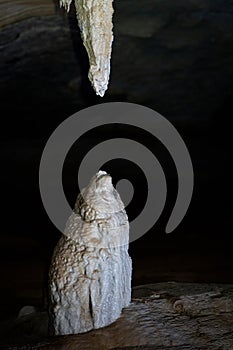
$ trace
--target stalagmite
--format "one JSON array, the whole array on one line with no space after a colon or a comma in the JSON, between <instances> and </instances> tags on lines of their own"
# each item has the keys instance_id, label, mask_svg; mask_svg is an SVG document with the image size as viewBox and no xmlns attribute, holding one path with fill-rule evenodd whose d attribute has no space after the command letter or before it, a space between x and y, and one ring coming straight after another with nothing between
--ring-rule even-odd
<instances>
[{"instance_id":1,"label":"stalagmite","mask_svg":"<svg viewBox=\"0 0 233 350\"><path fill-rule=\"evenodd\" d=\"M107 89L110 71L110 64L113 36L112 29L113 25L112 23L113 9L112 4L113 0L75 0L75 4L79 28L80 28L82 39L88 55L90 66L88 76L91 83L97 95L104 96L104 94ZM73 0L60 0L60 5L65 7L68 12L72 1Z\"/></svg>"},{"instance_id":2,"label":"stalagmite","mask_svg":"<svg viewBox=\"0 0 233 350\"><path fill-rule=\"evenodd\" d=\"M129 230L128 219L118 192L114 188L110 177L105 171L99 171L91 180L87 187L83 189L79 195L74 209L67 223L64 234L59 241L54 252L51 264L49 276L50 310L50 332L57 335L79 333L107 326L120 317L121 309L129 305L131 298L131 274L132 268L131 259L128 254Z\"/></svg>"}]
</instances>

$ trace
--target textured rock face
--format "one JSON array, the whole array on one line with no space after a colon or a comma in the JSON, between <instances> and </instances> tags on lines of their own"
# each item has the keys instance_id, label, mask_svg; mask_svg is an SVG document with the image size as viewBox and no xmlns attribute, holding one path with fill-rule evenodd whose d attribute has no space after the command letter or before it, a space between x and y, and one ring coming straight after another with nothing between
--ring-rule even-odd
<instances>
[{"instance_id":1,"label":"textured rock face","mask_svg":"<svg viewBox=\"0 0 233 350\"><path fill-rule=\"evenodd\" d=\"M44 16L53 15L55 12L54 5L52 1L42 0L20 0L8 1L0 0L0 28L13 23L19 21L38 16Z\"/></svg>"},{"instance_id":2,"label":"textured rock face","mask_svg":"<svg viewBox=\"0 0 233 350\"><path fill-rule=\"evenodd\" d=\"M123 308L129 305L131 297L131 260L128 254L129 225L123 204L117 192L112 185L111 177L104 172L100 171L91 180L89 184L79 195L74 210L67 223L65 233L61 238L55 249L50 269L49 284L51 302L50 311L50 318L51 332L55 334L68 334L84 332L109 325L119 317Z\"/></svg>"},{"instance_id":3,"label":"textured rock face","mask_svg":"<svg viewBox=\"0 0 233 350\"><path fill-rule=\"evenodd\" d=\"M81 334L48 338L45 325L47 324L47 314L43 312L33 313L7 323L6 328L7 330L4 343L0 343L1 349L16 350L90 350L175 350L222 350L233 350L233 285L223 284L187 283L165 282L139 286L132 289L132 302L123 312L119 319L108 327Z\"/></svg>"},{"instance_id":4,"label":"textured rock face","mask_svg":"<svg viewBox=\"0 0 233 350\"><path fill-rule=\"evenodd\" d=\"M88 77L97 95L104 96L104 94L107 89L110 71L110 66L111 50L113 38L112 27L113 27L112 20L113 13L112 0L75 0L75 4L78 22L80 29L83 42L88 54L90 67ZM60 0L60 4L66 8L68 12L72 1L73 0Z\"/></svg>"}]
</instances>

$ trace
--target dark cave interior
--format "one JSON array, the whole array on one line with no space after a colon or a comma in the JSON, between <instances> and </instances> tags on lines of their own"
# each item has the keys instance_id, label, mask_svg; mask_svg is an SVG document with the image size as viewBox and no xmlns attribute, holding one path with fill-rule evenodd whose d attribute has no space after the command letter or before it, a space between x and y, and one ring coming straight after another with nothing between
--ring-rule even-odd
<instances>
[{"instance_id":1,"label":"dark cave interior","mask_svg":"<svg viewBox=\"0 0 233 350\"><path fill-rule=\"evenodd\" d=\"M124 102L137 103L156 110L171 122L183 138L191 155L194 171L195 181L192 201L186 215L180 225L171 234L165 234L165 227L175 200L177 191L176 171L168 152L159 141L151 140L145 132L120 125L104 126L86 134L74 144L67 156L63 170L64 193L72 207L79 191L77 183L78 165L89 148L105 139L120 137L137 139L146 146L150 145L160 162L166 175L168 194L164 211L152 229L145 235L131 244L129 251L133 261L133 285L168 281L233 283L231 188L232 178L230 173L231 153L231 117L233 90L233 1L225 1L145 1L142 11L140 1L128 1L114 3L114 37L109 88L103 99L94 94L87 78L88 63L77 26L74 9L67 15L54 4L54 14L37 16L13 22L1 28L0 37L0 86L2 126L1 148L2 222L0 239L1 243L1 279L0 316L2 320L17 315L21 307L30 304L42 309L46 304L47 273L53 249L61 234L50 221L43 207L39 193L38 174L41 155L47 140L56 127L66 118L84 108L106 102ZM146 185L140 170L128 161L114 160L104 164L103 169L109 172L116 184L118 179L126 178L135 184L135 196L127 211L130 219L139 214L145 202Z\"/></svg>"}]
</instances>

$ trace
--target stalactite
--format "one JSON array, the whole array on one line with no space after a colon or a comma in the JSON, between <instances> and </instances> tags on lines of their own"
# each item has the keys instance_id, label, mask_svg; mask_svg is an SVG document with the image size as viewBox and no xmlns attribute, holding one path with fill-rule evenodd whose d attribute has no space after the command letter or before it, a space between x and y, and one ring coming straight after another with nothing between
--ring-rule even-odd
<instances>
[{"instance_id":1,"label":"stalactite","mask_svg":"<svg viewBox=\"0 0 233 350\"><path fill-rule=\"evenodd\" d=\"M113 29L112 19L113 13L112 0L75 0L76 13L81 34L84 46L85 46L89 59L89 64L90 66L88 76L91 83L97 95L103 97L108 86L110 71L110 64L112 45L113 38L112 27ZM66 10L69 11L72 0L60 0L60 5L65 7Z\"/></svg>"}]
</instances>

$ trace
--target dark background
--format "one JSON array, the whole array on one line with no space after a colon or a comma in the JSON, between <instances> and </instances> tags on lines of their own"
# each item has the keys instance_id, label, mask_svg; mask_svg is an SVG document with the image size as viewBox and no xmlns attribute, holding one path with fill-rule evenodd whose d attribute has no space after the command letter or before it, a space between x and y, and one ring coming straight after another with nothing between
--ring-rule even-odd
<instances>
[{"instance_id":1,"label":"dark background","mask_svg":"<svg viewBox=\"0 0 233 350\"><path fill-rule=\"evenodd\" d=\"M177 188L176 172L169 154L157 140L151 140L141 132L122 127L103 128L84 135L81 140L72 147L65 162L63 176L64 190L72 207L78 193L77 178L77 165L87 149L106 138L122 136L137 139L152 149L162 165L168 181L168 195L165 210L155 226L144 236L130 245L130 254L133 260L133 285L161 281L222 282L233 282L231 195L232 178L230 172L232 131L231 127L233 88L233 1L213 0L149 1L124 0L114 2L114 37L109 88L104 98L96 97L87 78L88 60L80 38L73 6L68 16L53 2L54 14L29 17L2 27L0 35L1 158L1 230L0 234L1 250L1 317L17 312L23 305L35 305L41 308L46 302L46 289L47 273L52 251L61 234L52 224L43 208L39 193L38 176L40 158L47 140L56 127L72 114L82 109L96 104L115 101L137 103L154 109L170 121L178 131L188 147L194 167L195 185L192 202L185 218L172 234L165 235L165 227L174 204ZM135 200L128 209L129 218L134 217L143 207L146 189L142 174L129 162L111 161L103 168L110 172L114 181L124 176L137 184Z\"/></svg>"}]
</instances>

